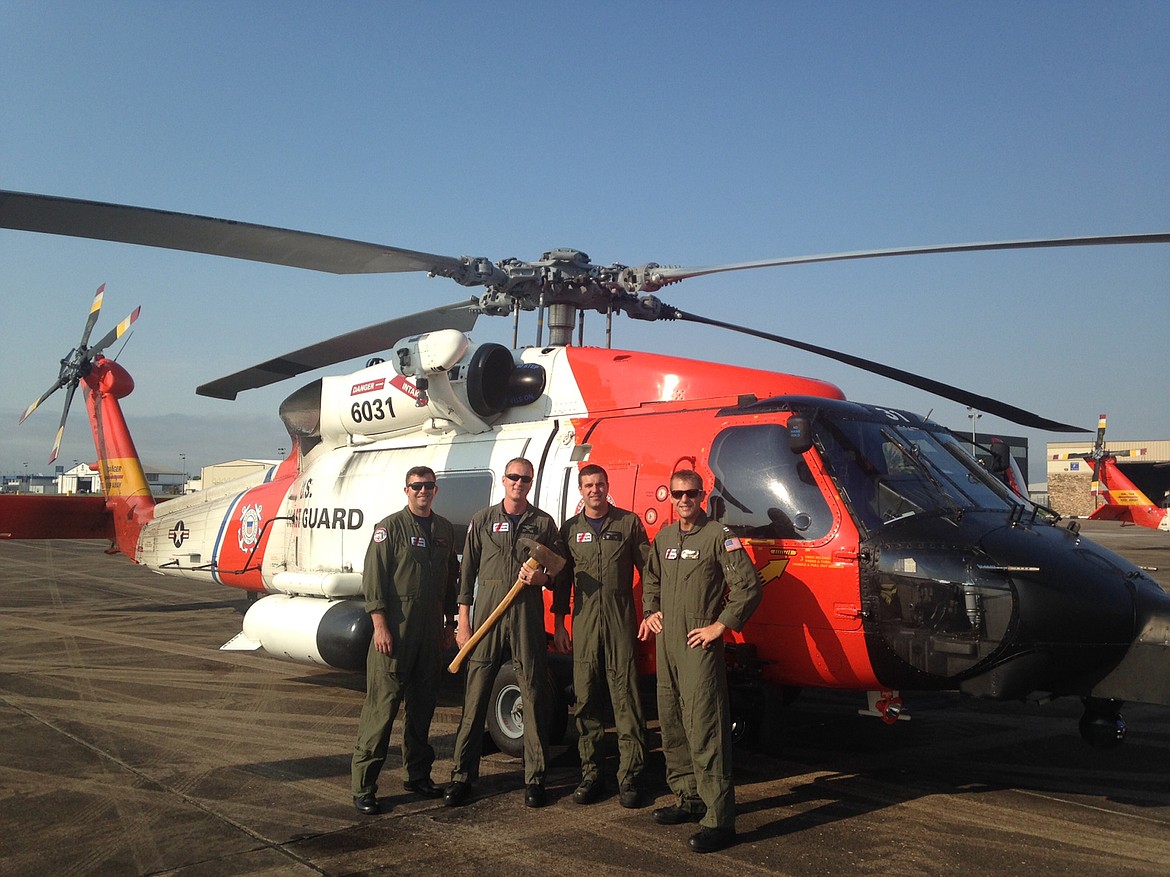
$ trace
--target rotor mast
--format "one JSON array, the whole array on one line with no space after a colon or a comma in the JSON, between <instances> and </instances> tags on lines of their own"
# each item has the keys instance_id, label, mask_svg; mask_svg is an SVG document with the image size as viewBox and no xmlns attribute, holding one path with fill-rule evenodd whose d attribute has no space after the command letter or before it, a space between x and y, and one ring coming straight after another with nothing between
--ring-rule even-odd
<instances>
[{"instance_id":1,"label":"rotor mast","mask_svg":"<svg viewBox=\"0 0 1170 877\"><path fill-rule=\"evenodd\" d=\"M539 260L528 262L512 258L493 264L485 258L465 257L460 260L467 270L446 275L466 286L486 286L478 304L482 312L494 316L511 315L515 318L520 310L540 312L542 326L546 310L551 347L572 345L573 331L586 311L592 310L610 317L614 311L620 311L635 319L654 320L662 318L667 307L651 293L674 281L656 273L660 266L655 263L634 267L617 264L599 266L592 264L587 254L572 248L558 248L545 253Z\"/></svg>"}]
</instances>

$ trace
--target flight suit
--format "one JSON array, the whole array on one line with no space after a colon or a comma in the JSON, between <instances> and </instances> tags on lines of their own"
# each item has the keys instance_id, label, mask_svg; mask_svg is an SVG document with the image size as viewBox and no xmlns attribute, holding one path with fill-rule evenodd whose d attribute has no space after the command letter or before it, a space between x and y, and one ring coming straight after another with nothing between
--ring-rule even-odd
<instances>
[{"instance_id":1,"label":"flight suit","mask_svg":"<svg viewBox=\"0 0 1170 877\"><path fill-rule=\"evenodd\" d=\"M547 732L544 719L552 692L548 691L547 644L544 617L543 588L526 587L496 624L467 655L464 704L453 755L452 782L474 782L478 777L484 725L494 680L506 652L510 652L524 703L524 764L526 785L544 784ZM461 567L461 588L456 602L473 607L473 629L477 629L511 589L529 552L517 540L527 536L563 557L567 555L552 517L531 504L515 525L499 503L475 513L469 525Z\"/></svg>"},{"instance_id":2,"label":"flight suit","mask_svg":"<svg viewBox=\"0 0 1170 877\"><path fill-rule=\"evenodd\" d=\"M706 648L688 648L687 632L720 621L732 630L740 630L761 600L763 585L747 552L729 529L700 513L693 529L684 534L677 523L662 528L652 543L643 584L643 607L646 615L661 610L663 629L657 636L657 697L668 785L678 798L678 807L695 812L707 808L701 822L704 827L723 829L734 828L735 808L731 761L730 712L723 639Z\"/></svg>"},{"instance_id":3,"label":"flight suit","mask_svg":"<svg viewBox=\"0 0 1170 877\"><path fill-rule=\"evenodd\" d=\"M435 755L428 738L442 672L442 636L445 616L452 619L456 614L457 568L454 527L448 520L432 512L430 539L407 507L377 523L365 557L362 579L366 612L383 611L393 637L392 656L383 655L371 643L367 657L367 694L359 722L358 737L351 765L351 786L354 797L373 792L386 757L392 725L403 699L406 703L402 748L403 776L405 782L429 778Z\"/></svg>"},{"instance_id":4,"label":"flight suit","mask_svg":"<svg viewBox=\"0 0 1170 877\"><path fill-rule=\"evenodd\" d=\"M600 765L599 749L604 737L603 714L607 692L613 709L618 736L619 766L618 785L638 780L645 764L645 721L638 688L634 646L639 619L633 596L633 569L643 572L650 545L640 518L632 512L611 506L599 530L595 530L583 512L565 521L559 533L570 554L570 561L558 579L553 614L567 615L572 592L573 678L577 701L575 712L583 781L598 780Z\"/></svg>"}]
</instances>

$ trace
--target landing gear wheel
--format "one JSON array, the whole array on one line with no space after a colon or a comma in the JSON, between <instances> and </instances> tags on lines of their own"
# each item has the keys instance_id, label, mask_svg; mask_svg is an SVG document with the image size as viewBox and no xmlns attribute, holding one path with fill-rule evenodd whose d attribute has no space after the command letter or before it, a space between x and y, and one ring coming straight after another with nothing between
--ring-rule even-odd
<instances>
[{"instance_id":1,"label":"landing gear wheel","mask_svg":"<svg viewBox=\"0 0 1170 877\"><path fill-rule=\"evenodd\" d=\"M488 734L500 751L513 757L519 757L523 755L524 711L523 697L517 675L511 663L505 663L497 673L490 696L487 723ZM562 692L556 687L550 675L547 685L549 710L545 723L549 743L559 743L563 740L567 727L567 707Z\"/></svg>"},{"instance_id":2,"label":"landing gear wheel","mask_svg":"<svg viewBox=\"0 0 1170 877\"><path fill-rule=\"evenodd\" d=\"M736 746L751 748L759 744L765 721L766 710L764 692L754 685L750 686L731 688L730 695L731 741Z\"/></svg>"},{"instance_id":3,"label":"landing gear wheel","mask_svg":"<svg viewBox=\"0 0 1170 877\"><path fill-rule=\"evenodd\" d=\"M514 757L520 757L523 752L523 732L524 728L523 699L517 676L511 664L505 664L497 673L490 697L487 720L488 730L493 741L502 752Z\"/></svg>"},{"instance_id":4,"label":"landing gear wheel","mask_svg":"<svg viewBox=\"0 0 1170 877\"><path fill-rule=\"evenodd\" d=\"M1093 698L1084 698L1085 711L1079 722L1079 730L1083 739L1096 748L1113 748L1125 741L1127 725L1120 712L1122 702Z\"/></svg>"}]
</instances>

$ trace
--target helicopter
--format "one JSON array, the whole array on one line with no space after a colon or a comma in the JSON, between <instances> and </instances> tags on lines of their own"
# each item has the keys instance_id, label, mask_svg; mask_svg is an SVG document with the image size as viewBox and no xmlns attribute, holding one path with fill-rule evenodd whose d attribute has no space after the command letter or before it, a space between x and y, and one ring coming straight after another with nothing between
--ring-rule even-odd
<instances>
[{"instance_id":1,"label":"helicopter","mask_svg":"<svg viewBox=\"0 0 1170 877\"><path fill-rule=\"evenodd\" d=\"M500 476L508 459L525 455L536 467L532 501L561 520L577 510L576 471L587 461L605 466L612 502L640 514L650 536L670 521L669 476L680 467L697 470L710 488L707 512L738 535L765 583L763 602L741 633L727 633L736 727L758 727L774 695L812 687L866 692L887 724L901 717L903 690L954 690L989 700L1082 698L1081 736L1095 746L1117 745L1125 737L1124 702L1170 704L1170 598L1147 573L1020 495L975 460L951 431L915 413L853 401L829 382L764 370L609 348L609 329L615 313L639 320L684 320L738 331L829 357L1027 426L1063 432L1086 431L941 382L845 353L682 311L655 295L668 285L710 274L821 262L955 252L1170 242L1169 233L941 245L796 257L695 268L595 264L579 249L554 249L532 262L441 255L209 217L45 195L0 191L0 227L200 252L336 273L423 272L483 291L475 296L308 346L197 387L199 394L223 399L359 356L373 358L358 372L316 379L288 395L278 411L291 439L289 457L261 473L158 504L151 496L119 403L134 387L127 368L86 347L90 324L53 385L26 414L62 387L68 387L62 429L74 388L83 384L105 495L103 505L60 515L58 526L0 526L25 538L86 532L111 535L119 552L161 574L215 582L247 591L252 599L239 634L223 648L266 652L308 664L353 671L362 669L372 629L361 602L361 566L374 523L397 506L385 497L410 466L427 465L437 473L445 515L460 529L476 510L501 498ZM488 730L505 751L517 752L523 718L518 688L506 663L494 690ZM512 317L513 347L473 341L469 333L480 315ZM585 346L582 319L588 310L606 316L606 347ZM517 345L520 314L537 312L537 344ZM3 499L0 512L11 521L20 498ZM638 669L653 673L653 652L642 650Z\"/></svg>"},{"instance_id":2,"label":"helicopter","mask_svg":"<svg viewBox=\"0 0 1170 877\"><path fill-rule=\"evenodd\" d=\"M1116 458L1145 455L1145 449L1108 450L1104 438L1107 422L1106 414L1100 414L1098 422L1098 429L1093 447L1090 451L1078 453L1064 452L1053 455L1052 460L1082 459L1093 463L1090 489L1095 500L1103 496L1104 500L1089 516L1089 520L1109 520L1170 532L1170 509L1159 507L1121 471Z\"/></svg>"}]
</instances>

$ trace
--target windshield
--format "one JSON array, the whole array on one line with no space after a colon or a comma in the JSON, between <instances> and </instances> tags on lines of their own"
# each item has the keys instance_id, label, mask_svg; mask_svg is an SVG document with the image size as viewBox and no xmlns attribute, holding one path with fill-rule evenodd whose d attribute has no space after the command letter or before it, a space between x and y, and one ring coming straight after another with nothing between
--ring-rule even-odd
<instances>
[{"instance_id":1,"label":"windshield","mask_svg":"<svg viewBox=\"0 0 1170 877\"><path fill-rule=\"evenodd\" d=\"M872 421L822 413L814 422L814 436L827 470L859 522L871 531L908 517L932 513L958 518L967 511L980 510L1008 511L1021 501L988 474L949 432L916 424L893 411L873 409Z\"/></svg>"}]
</instances>

